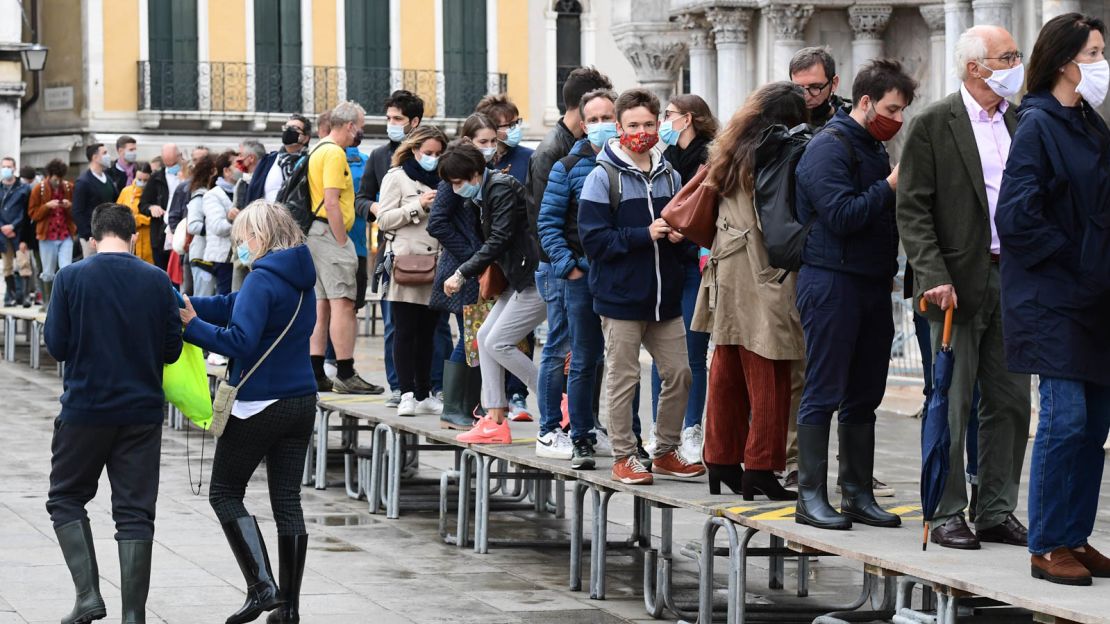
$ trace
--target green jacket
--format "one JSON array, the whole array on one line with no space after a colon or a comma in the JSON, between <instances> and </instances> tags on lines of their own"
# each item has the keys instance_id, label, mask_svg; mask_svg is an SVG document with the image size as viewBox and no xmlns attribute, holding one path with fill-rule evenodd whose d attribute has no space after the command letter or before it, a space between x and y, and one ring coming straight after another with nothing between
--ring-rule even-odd
<instances>
[{"instance_id":1,"label":"green jacket","mask_svg":"<svg viewBox=\"0 0 1110 624\"><path fill-rule=\"evenodd\" d=\"M960 91L958 91L926 107L910 124L903 149L897 194L896 214L899 231L914 277L914 295L915 307L924 292L941 285L952 284L959 300L954 319L957 323L967 321L977 312L983 301L989 276L991 235L990 216L980 157L968 113ZM1011 105L1003 116L1012 137L1016 127L1015 106ZM931 320L942 321L943 313L934 306L929 306L927 315Z\"/></svg>"}]
</instances>

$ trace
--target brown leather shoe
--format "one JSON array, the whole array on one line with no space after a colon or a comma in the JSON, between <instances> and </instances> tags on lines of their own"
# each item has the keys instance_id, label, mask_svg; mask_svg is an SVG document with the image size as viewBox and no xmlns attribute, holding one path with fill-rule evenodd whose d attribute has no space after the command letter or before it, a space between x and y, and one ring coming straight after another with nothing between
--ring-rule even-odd
<instances>
[{"instance_id":1,"label":"brown leather shoe","mask_svg":"<svg viewBox=\"0 0 1110 624\"><path fill-rule=\"evenodd\" d=\"M1031 573L1034 578L1041 579L1058 584L1080 586L1088 586L1092 584L1091 572L1073 556L1073 552L1066 547L1060 547L1050 552L1051 560L1041 555L1032 555L1031 560Z\"/></svg>"},{"instance_id":2,"label":"brown leather shoe","mask_svg":"<svg viewBox=\"0 0 1110 624\"><path fill-rule=\"evenodd\" d=\"M985 529L981 529L977 531L978 539L982 542L986 542L999 543L1018 546L1028 546L1028 531L1014 515L1010 514L1001 524Z\"/></svg>"},{"instance_id":3,"label":"brown leather shoe","mask_svg":"<svg viewBox=\"0 0 1110 624\"><path fill-rule=\"evenodd\" d=\"M962 515L949 517L947 521L933 529L931 533L931 541L943 547L968 550L976 550L981 548L980 541L970 529Z\"/></svg>"},{"instance_id":4,"label":"brown leather shoe","mask_svg":"<svg viewBox=\"0 0 1110 624\"><path fill-rule=\"evenodd\" d=\"M1110 559L1105 556L1088 544L1084 548L1083 552L1072 548L1071 552L1075 559L1087 569L1093 577L1106 578L1110 578Z\"/></svg>"}]
</instances>

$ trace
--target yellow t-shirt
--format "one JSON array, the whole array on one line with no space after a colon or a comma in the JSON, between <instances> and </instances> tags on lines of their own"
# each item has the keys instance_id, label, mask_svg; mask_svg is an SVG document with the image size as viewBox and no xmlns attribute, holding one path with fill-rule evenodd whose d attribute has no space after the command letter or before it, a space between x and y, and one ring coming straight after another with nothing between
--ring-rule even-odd
<instances>
[{"instance_id":1,"label":"yellow t-shirt","mask_svg":"<svg viewBox=\"0 0 1110 624\"><path fill-rule=\"evenodd\" d=\"M322 204L324 197L324 189L340 189L339 201L345 228L348 232L352 227L355 219L355 190L353 186L353 180L344 149L335 144L331 139L323 139L310 156L308 174L310 200L317 216L326 218L326 211Z\"/></svg>"}]
</instances>

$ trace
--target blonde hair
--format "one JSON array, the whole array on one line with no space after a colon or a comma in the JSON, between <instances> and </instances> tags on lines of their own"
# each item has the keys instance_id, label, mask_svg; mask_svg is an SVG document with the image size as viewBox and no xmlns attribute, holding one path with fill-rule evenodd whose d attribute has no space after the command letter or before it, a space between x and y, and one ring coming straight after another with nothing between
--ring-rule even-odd
<instances>
[{"instance_id":1,"label":"blonde hair","mask_svg":"<svg viewBox=\"0 0 1110 624\"><path fill-rule=\"evenodd\" d=\"M242 210L233 223L231 237L238 244L246 241L253 237L259 242L259 250L255 257L261 257L272 251L278 251L295 247L304 243L304 233L285 207L281 204L263 199L259 199L252 202Z\"/></svg>"},{"instance_id":2,"label":"blonde hair","mask_svg":"<svg viewBox=\"0 0 1110 624\"><path fill-rule=\"evenodd\" d=\"M439 141L443 149L446 149L448 142L447 138L441 130L434 126L427 126L421 125L408 134L396 149L392 159L391 166L395 167L400 165L406 160L413 157L413 152L420 148L427 140L434 140Z\"/></svg>"}]
</instances>

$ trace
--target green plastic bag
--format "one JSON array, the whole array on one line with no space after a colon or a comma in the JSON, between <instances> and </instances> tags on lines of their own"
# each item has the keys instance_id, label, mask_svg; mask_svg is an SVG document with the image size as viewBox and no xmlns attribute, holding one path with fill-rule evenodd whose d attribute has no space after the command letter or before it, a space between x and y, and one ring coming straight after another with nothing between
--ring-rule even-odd
<instances>
[{"instance_id":1,"label":"green plastic bag","mask_svg":"<svg viewBox=\"0 0 1110 624\"><path fill-rule=\"evenodd\" d=\"M164 366L163 377L163 388L166 399L175 406L192 422L202 429L207 430L211 423L213 415L212 404L205 358L203 352L198 346L185 342L178 361Z\"/></svg>"}]
</instances>

